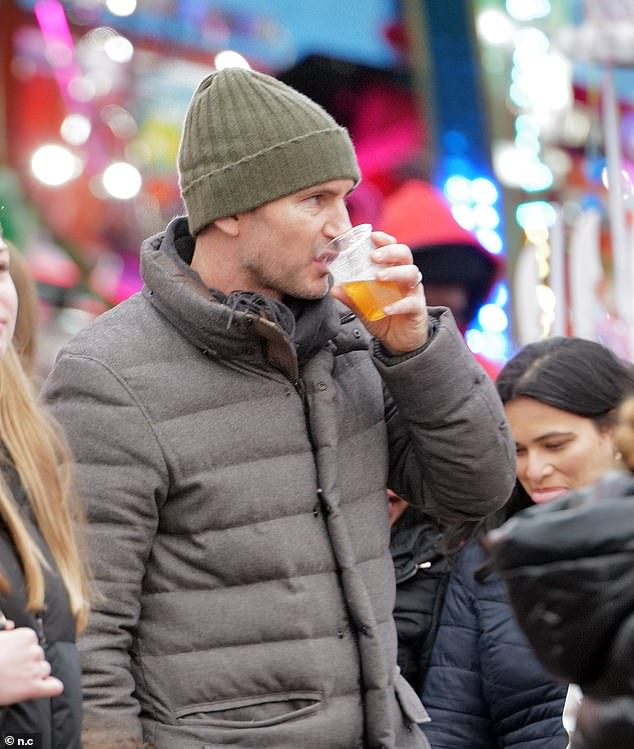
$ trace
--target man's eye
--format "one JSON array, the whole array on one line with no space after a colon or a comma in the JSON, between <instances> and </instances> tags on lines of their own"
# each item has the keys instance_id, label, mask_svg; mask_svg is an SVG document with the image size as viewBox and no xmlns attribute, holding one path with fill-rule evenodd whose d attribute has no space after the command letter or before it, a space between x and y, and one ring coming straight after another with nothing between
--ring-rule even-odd
<instances>
[{"instance_id":1,"label":"man's eye","mask_svg":"<svg viewBox=\"0 0 634 749\"><path fill-rule=\"evenodd\" d=\"M562 442L550 442L552 443L548 443L544 446L548 449L553 450L557 450L563 448L568 443Z\"/></svg>"}]
</instances>

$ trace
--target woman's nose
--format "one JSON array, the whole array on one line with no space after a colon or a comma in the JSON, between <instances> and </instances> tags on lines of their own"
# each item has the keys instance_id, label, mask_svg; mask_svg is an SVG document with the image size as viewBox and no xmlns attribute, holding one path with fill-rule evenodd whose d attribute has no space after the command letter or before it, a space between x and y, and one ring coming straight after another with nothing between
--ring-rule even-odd
<instances>
[{"instance_id":1,"label":"woman's nose","mask_svg":"<svg viewBox=\"0 0 634 749\"><path fill-rule=\"evenodd\" d=\"M537 453L529 453L526 460L525 472L528 479L534 482L539 481L553 473L554 468L548 457Z\"/></svg>"}]
</instances>

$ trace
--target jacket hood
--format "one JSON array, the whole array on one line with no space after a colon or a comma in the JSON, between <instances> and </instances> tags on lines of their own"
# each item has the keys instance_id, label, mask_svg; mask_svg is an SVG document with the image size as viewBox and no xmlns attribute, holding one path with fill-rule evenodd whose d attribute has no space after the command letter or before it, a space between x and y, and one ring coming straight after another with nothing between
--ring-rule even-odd
<instances>
[{"instance_id":1,"label":"jacket hood","mask_svg":"<svg viewBox=\"0 0 634 749\"><path fill-rule=\"evenodd\" d=\"M425 282L436 284L460 284L466 288L468 297L467 319L471 320L490 292L502 269L501 259L486 250L474 235L459 225L452 215L450 206L440 190L422 180L408 180L386 197L377 228L395 236L399 241L409 245L414 255L414 261L423 274Z\"/></svg>"},{"instance_id":2,"label":"jacket hood","mask_svg":"<svg viewBox=\"0 0 634 749\"><path fill-rule=\"evenodd\" d=\"M559 678L586 686L600 678L610 645L622 623L634 613L631 592L634 582L634 480L628 472L611 472L602 477L595 485L565 495L544 505L537 505L519 513L487 538L495 565L505 580L518 619L545 668Z\"/></svg>"}]
</instances>

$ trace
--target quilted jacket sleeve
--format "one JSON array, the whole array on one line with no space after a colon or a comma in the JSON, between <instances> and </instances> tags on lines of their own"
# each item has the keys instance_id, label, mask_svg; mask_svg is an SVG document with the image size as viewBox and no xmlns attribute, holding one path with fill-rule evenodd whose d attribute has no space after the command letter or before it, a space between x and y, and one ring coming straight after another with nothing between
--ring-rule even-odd
<instances>
[{"instance_id":1,"label":"quilted jacket sleeve","mask_svg":"<svg viewBox=\"0 0 634 749\"><path fill-rule=\"evenodd\" d=\"M396 493L422 508L429 515L450 522L475 521L499 508L510 496L515 481L515 451L502 405L494 385L465 344L448 310L433 307L430 311L438 320L434 336L423 350L414 356L396 358L393 364L375 357L375 362L389 392L387 406L390 452L390 470L389 485Z\"/></svg>"},{"instance_id":2,"label":"quilted jacket sleeve","mask_svg":"<svg viewBox=\"0 0 634 749\"><path fill-rule=\"evenodd\" d=\"M142 579L156 529L161 494L169 483L163 458L157 439L142 410L116 376L98 361L88 357L67 353L62 355L44 386L43 393L54 415L65 430L77 464L78 491L87 515L87 544L97 592L87 630L79 639L83 672L84 726L90 732L106 732L111 741L116 737L141 742L141 728L131 669L132 635L139 617Z\"/></svg>"},{"instance_id":3,"label":"quilted jacket sleeve","mask_svg":"<svg viewBox=\"0 0 634 749\"><path fill-rule=\"evenodd\" d=\"M568 741L561 720L566 691L564 686L555 682L543 671L515 620L502 582L495 574L490 575L481 583L474 580L474 573L486 559L477 542L472 542L461 552L458 566L451 580L423 696L423 701L433 721L423 728L434 749L456 749L467 746L471 749L484 749L494 746L503 749L563 749Z\"/></svg>"}]
</instances>

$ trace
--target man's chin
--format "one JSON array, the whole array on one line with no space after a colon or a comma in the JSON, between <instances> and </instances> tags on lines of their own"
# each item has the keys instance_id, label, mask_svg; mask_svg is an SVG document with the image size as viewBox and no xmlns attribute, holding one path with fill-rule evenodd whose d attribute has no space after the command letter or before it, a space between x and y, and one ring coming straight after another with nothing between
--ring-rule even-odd
<instances>
[{"instance_id":1,"label":"man's chin","mask_svg":"<svg viewBox=\"0 0 634 749\"><path fill-rule=\"evenodd\" d=\"M311 288L307 287L294 293L290 292L290 296L307 301L317 301L326 297L329 293L330 287L329 283L326 283L323 288L319 289L314 286Z\"/></svg>"}]
</instances>

